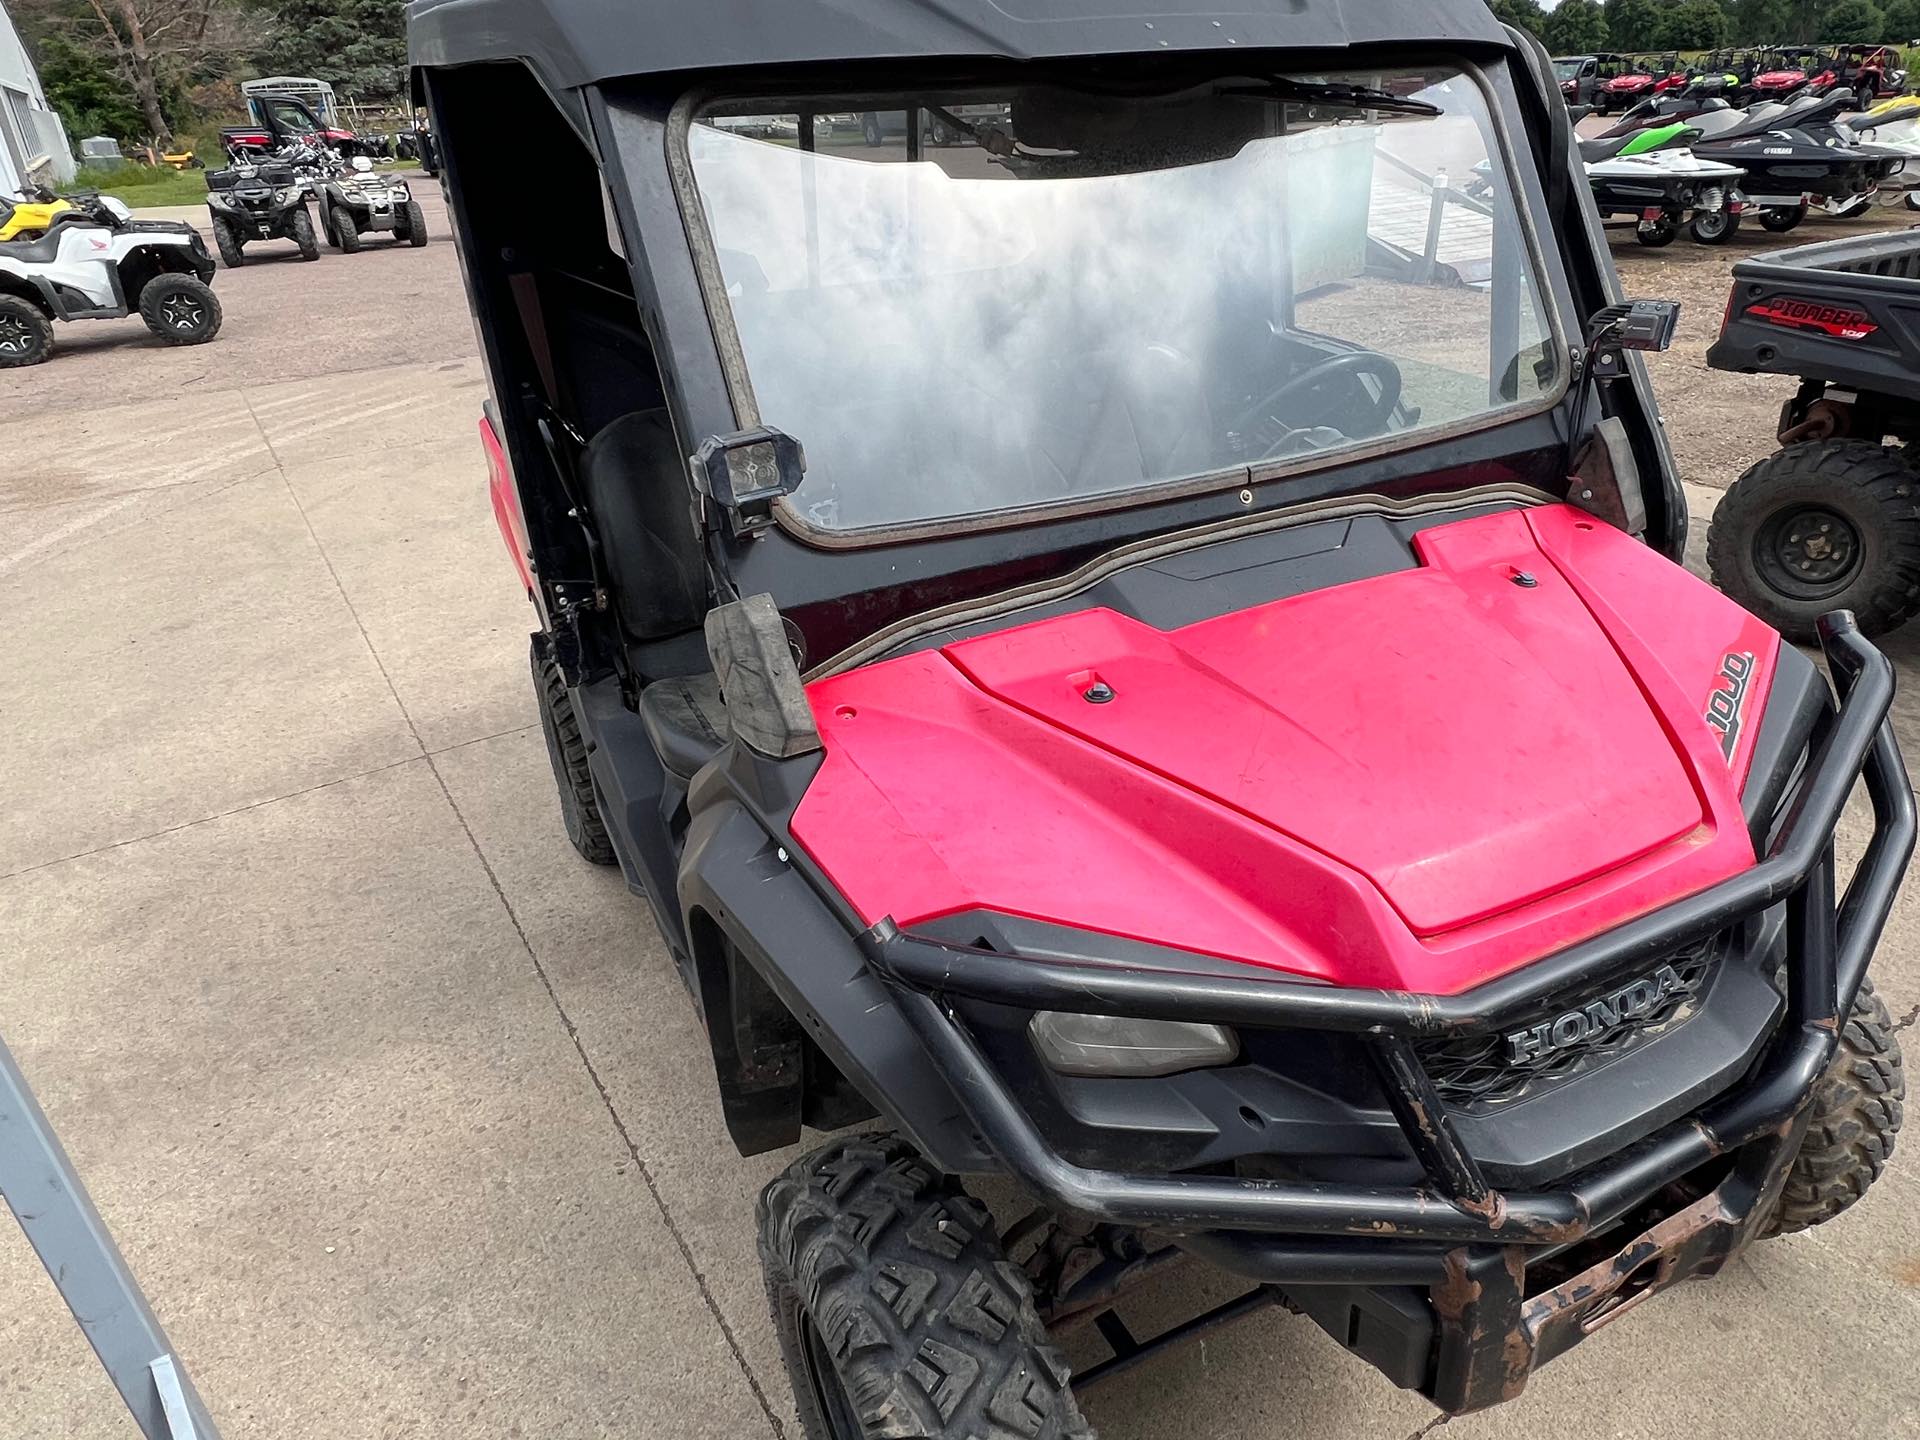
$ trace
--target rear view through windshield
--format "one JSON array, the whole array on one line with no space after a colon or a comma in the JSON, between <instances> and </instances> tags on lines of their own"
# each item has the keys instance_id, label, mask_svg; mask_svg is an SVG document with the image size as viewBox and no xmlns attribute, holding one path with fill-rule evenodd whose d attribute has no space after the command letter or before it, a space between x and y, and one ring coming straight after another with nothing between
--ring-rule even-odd
<instances>
[{"instance_id":1,"label":"rear view through windshield","mask_svg":"<svg viewBox=\"0 0 1920 1440\"><path fill-rule=\"evenodd\" d=\"M1220 80L1173 96L1131 97L1046 86L852 103L831 99L710 107L690 129L687 146L759 420L802 441L807 475L788 513L824 531L876 530L1108 503L1229 472L1303 465L1346 449L1406 445L1540 401L1560 385L1559 361L1480 90L1467 76L1454 72Z\"/></svg>"}]
</instances>

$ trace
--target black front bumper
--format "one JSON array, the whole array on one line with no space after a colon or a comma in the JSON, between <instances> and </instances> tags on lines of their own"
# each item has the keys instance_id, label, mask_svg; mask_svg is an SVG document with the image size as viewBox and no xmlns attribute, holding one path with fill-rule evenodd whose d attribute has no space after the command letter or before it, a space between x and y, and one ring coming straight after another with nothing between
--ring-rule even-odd
<instances>
[{"instance_id":1,"label":"black front bumper","mask_svg":"<svg viewBox=\"0 0 1920 1440\"><path fill-rule=\"evenodd\" d=\"M1915 802L1888 718L1894 687L1893 668L1841 612L1822 621L1821 642L1840 694L1838 707L1816 733L1802 779L1766 858L1729 880L1462 995L1434 996L1148 969L1092 955L1039 959L952 945L905 933L884 919L861 938L869 965L885 978L988 1151L1055 1208L1098 1221L1168 1233L1189 1250L1283 1288L1362 1285L1391 1300L1397 1286L1425 1290L1427 1339L1418 1320L1395 1331L1425 1362L1386 1365L1450 1412L1471 1410L1515 1395L1533 1369L1642 1298L1682 1278L1713 1273L1763 1226L1799 1144L1811 1091L1830 1061L1915 845ZM1406 1188L1184 1174L1136 1174L1076 1165L1049 1143L955 1012L956 999L1068 1012L1343 1032L1361 1037L1427 1183ZM1785 1014L1746 1079L1686 1117L1550 1189L1498 1191L1458 1138L1415 1041L1488 1033L1784 903L1786 915ZM1833 833L1850 792L1865 777L1875 831L1844 897L1837 900ZM1702 1193L1681 1183L1705 1173L1713 1183Z\"/></svg>"}]
</instances>

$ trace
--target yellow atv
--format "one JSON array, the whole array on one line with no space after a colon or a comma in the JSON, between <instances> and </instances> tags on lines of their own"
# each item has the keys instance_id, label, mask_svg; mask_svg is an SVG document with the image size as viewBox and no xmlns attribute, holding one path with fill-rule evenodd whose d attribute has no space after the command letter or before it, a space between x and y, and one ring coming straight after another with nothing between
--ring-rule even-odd
<instances>
[{"instance_id":1,"label":"yellow atv","mask_svg":"<svg viewBox=\"0 0 1920 1440\"><path fill-rule=\"evenodd\" d=\"M50 229L57 215L75 210L74 205L42 188L26 187L18 198L0 195L0 242L36 239Z\"/></svg>"}]
</instances>

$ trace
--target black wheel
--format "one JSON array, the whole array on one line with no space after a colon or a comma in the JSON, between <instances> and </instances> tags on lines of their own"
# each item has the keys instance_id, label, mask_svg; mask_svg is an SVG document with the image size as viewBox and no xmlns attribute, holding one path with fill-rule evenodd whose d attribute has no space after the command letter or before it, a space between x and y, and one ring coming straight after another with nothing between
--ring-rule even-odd
<instances>
[{"instance_id":1,"label":"black wheel","mask_svg":"<svg viewBox=\"0 0 1920 1440\"><path fill-rule=\"evenodd\" d=\"M618 861L599 811L589 769L587 748L561 671L548 655L543 638L535 635L531 645L531 668L549 755L560 798L563 821L569 840L586 861L599 865L613 866Z\"/></svg>"},{"instance_id":2,"label":"black wheel","mask_svg":"<svg viewBox=\"0 0 1920 1440\"><path fill-rule=\"evenodd\" d=\"M332 249L339 249L339 241L334 222L334 208L323 199L320 206L317 228L326 245Z\"/></svg>"},{"instance_id":3,"label":"black wheel","mask_svg":"<svg viewBox=\"0 0 1920 1440\"><path fill-rule=\"evenodd\" d=\"M884 137L878 115L871 112L862 115L862 133L865 144L870 148L879 148L883 142Z\"/></svg>"},{"instance_id":4,"label":"black wheel","mask_svg":"<svg viewBox=\"0 0 1920 1440\"><path fill-rule=\"evenodd\" d=\"M1751 468L1731 487L1717 509L1709 531L1707 559L1715 583L1730 596L1790 638L1812 644L1819 615L1838 607L1852 610L1866 635L1880 635L1920 610L1920 478L1898 451L1861 440L1828 440L1791 445Z\"/></svg>"},{"instance_id":5,"label":"black wheel","mask_svg":"<svg viewBox=\"0 0 1920 1440\"><path fill-rule=\"evenodd\" d=\"M1911 210L1920 211L1920 191L1909 190L1905 196L1905 206Z\"/></svg>"},{"instance_id":6,"label":"black wheel","mask_svg":"<svg viewBox=\"0 0 1920 1440\"><path fill-rule=\"evenodd\" d=\"M1696 242L1706 245L1717 245L1726 243L1738 232L1743 218L1739 215L1723 209L1714 211L1704 211L1694 214L1689 227L1689 233Z\"/></svg>"},{"instance_id":7,"label":"black wheel","mask_svg":"<svg viewBox=\"0 0 1920 1440\"><path fill-rule=\"evenodd\" d=\"M0 294L0 368L15 368L43 363L51 356L54 343L52 325L46 314L31 302L19 296Z\"/></svg>"},{"instance_id":8,"label":"black wheel","mask_svg":"<svg viewBox=\"0 0 1920 1440\"><path fill-rule=\"evenodd\" d=\"M1875 98L1875 89L1870 85L1862 85L1856 93L1855 98L1855 109L1860 112L1865 112L1871 109Z\"/></svg>"},{"instance_id":9,"label":"black wheel","mask_svg":"<svg viewBox=\"0 0 1920 1440\"><path fill-rule=\"evenodd\" d=\"M1763 228L1772 233L1786 233L1797 227L1806 217L1807 207L1804 203L1793 207L1770 207L1761 210L1759 218Z\"/></svg>"},{"instance_id":10,"label":"black wheel","mask_svg":"<svg viewBox=\"0 0 1920 1440\"><path fill-rule=\"evenodd\" d=\"M360 234L356 218L351 211L343 206L335 206L332 212L335 232L339 248L346 254L356 254L361 248Z\"/></svg>"},{"instance_id":11,"label":"black wheel","mask_svg":"<svg viewBox=\"0 0 1920 1440\"><path fill-rule=\"evenodd\" d=\"M1863 984L1841 1034L1837 1053L1815 1089L1812 1118L1788 1176L1767 1233L1790 1233L1826 1222L1859 1201L1885 1168L1901 1126L1905 1089L1902 1059L1892 1018L1869 981Z\"/></svg>"},{"instance_id":12,"label":"black wheel","mask_svg":"<svg viewBox=\"0 0 1920 1440\"><path fill-rule=\"evenodd\" d=\"M243 250L244 243L230 222L223 217L215 216L212 223L217 250L222 263L229 268L240 268L245 262Z\"/></svg>"},{"instance_id":13,"label":"black wheel","mask_svg":"<svg viewBox=\"0 0 1920 1440\"><path fill-rule=\"evenodd\" d=\"M212 340L218 334L222 321L221 306L210 286L193 275L164 272L148 282L139 296L139 312L150 330L169 345L196 345Z\"/></svg>"},{"instance_id":14,"label":"black wheel","mask_svg":"<svg viewBox=\"0 0 1920 1440\"><path fill-rule=\"evenodd\" d=\"M311 214L303 205L292 216L290 226L290 236L296 243L300 257L304 261L314 261L320 258L320 249Z\"/></svg>"},{"instance_id":15,"label":"black wheel","mask_svg":"<svg viewBox=\"0 0 1920 1440\"><path fill-rule=\"evenodd\" d=\"M1093 1432L1076 1407L1064 1359L1050 1343L1023 1272L1005 1258L988 1211L953 1181L934 1172L911 1147L893 1136L870 1135L838 1140L801 1160L768 1186L759 1200L760 1250L773 1315L806 1440L1092 1440Z\"/></svg>"},{"instance_id":16,"label":"black wheel","mask_svg":"<svg viewBox=\"0 0 1920 1440\"><path fill-rule=\"evenodd\" d=\"M403 237L412 248L419 248L425 246L429 238L421 207L418 202L410 200L404 208L404 220Z\"/></svg>"},{"instance_id":17,"label":"black wheel","mask_svg":"<svg viewBox=\"0 0 1920 1440\"><path fill-rule=\"evenodd\" d=\"M1635 230L1636 240L1642 245L1651 248L1661 248L1671 244L1678 236L1680 229L1679 223L1669 215L1656 222L1642 222Z\"/></svg>"}]
</instances>

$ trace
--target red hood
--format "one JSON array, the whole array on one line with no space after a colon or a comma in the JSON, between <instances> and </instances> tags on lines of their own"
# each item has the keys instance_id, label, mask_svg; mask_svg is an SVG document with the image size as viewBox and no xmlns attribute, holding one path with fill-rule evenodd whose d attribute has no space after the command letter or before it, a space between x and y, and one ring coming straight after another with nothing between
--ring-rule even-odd
<instances>
[{"instance_id":1,"label":"red hood","mask_svg":"<svg viewBox=\"0 0 1920 1440\"><path fill-rule=\"evenodd\" d=\"M1417 539L1420 568L1335 586L1165 632L1109 610L1083 611L876 664L810 687L828 758L795 815L794 834L870 922L888 913L903 925L962 910L997 910L1246 960L1341 982L1451 993L1752 864L1737 794L1747 741L1724 757L1703 717L1725 654L1756 657L1747 715L1763 704L1777 637L1709 588L1619 533L1558 507L1431 528ZM1110 704L1083 698L1097 680L1115 692Z\"/></svg>"},{"instance_id":2,"label":"red hood","mask_svg":"<svg viewBox=\"0 0 1920 1440\"><path fill-rule=\"evenodd\" d=\"M1754 86L1762 88L1777 88L1803 82L1807 77L1805 72L1800 70L1766 72L1754 77Z\"/></svg>"},{"instance_id":3,"label":"red hood","mask_svg":"<svg viewBox=\"0 0 1920 1440\"><path fill-rule=\"evenodd\" d=\"M1647 75L1637 74L1617 77L1607 82L1606 89L1613 92L1636 92L1655 84L1654 77Z\"/></svg>"}]
</instances>

